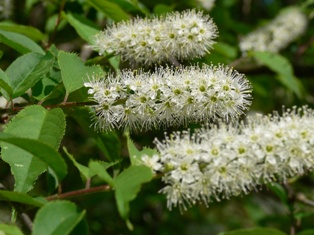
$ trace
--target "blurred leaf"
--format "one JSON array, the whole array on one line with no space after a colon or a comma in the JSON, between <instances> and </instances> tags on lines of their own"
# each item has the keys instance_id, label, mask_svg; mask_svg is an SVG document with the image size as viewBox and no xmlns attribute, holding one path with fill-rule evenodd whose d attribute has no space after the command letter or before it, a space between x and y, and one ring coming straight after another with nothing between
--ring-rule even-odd
<instances>
[{"instance_id":1,"label":"blurred leaf","mask_svg":"<svg viewBox=\"0 0 314 235\"><path fill-rule=\"evenodd\" d=\"M154 8L153 10L154 14L160 15L163 14L170 12L174 10L174 6L171 6L163 4L157 4Z\"/></svg>"},{"instance_id":2,"label":"blurred leaf","mask_svg":"<svg viewBox=\"0 0 314 235\"><path fill-rule=\"evenodd\" d=\"M123 10L128 12L137 10L146 15L150 13L146 6L140 3L139 1L135 0L115 0L116 5L117 3Z\"/></svg>"},{"instance_id":3,"label":"blurred leaf","mask_svg":"<svg viewBox=\"0 0 314 235\"><path fill-rule=\"evenodd\" d=\"M21 54L25 54L31 52L35 52L41 54L45 54L44 50L37 44L34 41L27 37L21 34L17 33L0 30L0 41L13 49L21 53Z\"/></svg>"},{"instance_id":4,"label":"blurred leaf","mask_svg":"<svg viewBox=\"0 0 314 235\"><path fill-rule=\"evenodd\" d=\"M22 56L18 58L7 68L6 72L7 76L10 80L10 84L13 89L13 99L23 94L40 80L48 73L52 66L54 62L54 56L48 51L45 56L35 53L29 53Z\"/></svg>"},{"instance_id":5,"label":"blurred leaf","mask_svg":"<svg viewBox=\"0 0 314 235\"><path fill-rule=\"evenodd\" d=\"M0 190L0 201L4 201L11 202L21 203L37 207L40 207L45 204L44 203L43 200L39 200L28 195L23 193L17 192L8 191L4 190Z\"/></svg>"},{"instance_id":6,"label":"blurred leaf","mask_svg":"<svg viewBox=\"0 0 314 235\"><path fill-rule=\"evenodd\" d=\"M13 32L17 33L22 34L27 37L35 41L39 41L45 39L45 35L40 31L38 29L31 26L29 26L21 25L10 22L0 22L0 30L4 30L6 31Z\"/></svg>"},{"instance_id":7,"label":"blurred leaf","mask_svg":"<svg viewBox=\"0 0 314 235\"><path fill-rule=\"evenodd\" d=\"M117 204L119 213L123 219L128 220L129 212L130 211L129 202L136 198L137 193L140 191L141 184L148 182L152 180L153 176L151 169L147 167L142 165L143 166L131 166L123 171L114 179L115 193L116 202Z\"/></svg>"},{"instance_id":8,"label":"blurred leaf","mask_svg":"<svg viewBox=\"0 0 314 235\"><path fill-rule=\"evenodd\" d=\"M28 106L17 114L8 125L4 132L13 136L5 136L3 140L6 144L2 143L2 159L10 165L12 173L15 179L15 191L24 192L28 192L33 186L34 181L36 180L38 176L47 170L46 162L59 177L57 178L62 179L66 173L66 166L62 158L56 151L58 148L65 131L65 118L62 110L58 108L58 109L47 110L40 106ZM27 143L32 143L32 145L26 146Z\"/></svg>"},{"instance_id":9,"label":"blurred leaf","mask_svg":"<svg viewBox=\"0 0 314 235\"><path fill-rule=\"evenodd\" d=\"M92 24L94 23L90 21L82 16L81 15L68 13L66 16L66 18L70 24L74 27L79 36L90 44L92 44L92 36L93 36L98 33L99 33L100 30L96 28L96 25Z\"/></svg>"},{"instance_id":10,"label":"blurred leaf","mask_svg":"<svg viewBox=\"0 0 314 235\"><path fill-rule=\"evenodd\" d=\"M113 179L108 173L106 170L107 169L113 165L115 164L113 163L106 163L105 165L100 163L101 162L95 161L90 161L89 166L90 171L94 174L92 175L96 175L99 177L107 183L112 187L114 187Z\"/></svg>"},{"instance_id":11,"label":"blurred leaf","mask_svg":"<svg viewBox=\"0 0 314 235\"><path fill-rule=\"evenodd\" d=\"M88 81L88 77L94 75L92 74L96 74L102 76L104 75L104 74L100 66L85 66L84 64L79 57L75 54L67 52L60 51L58 57L58 61L61 71L62 79L66 90L68 94L82 87L83 87L84 81Z\"/></svg>"},{"instance_id":12,"label":"blurred leaf","mask_svg":"<svg viewBox=\"0 0 314 235\"><path fill-rule=\"evenodd\" d=\"M241 229L228 232L224 232L217 234L220 235L286 235L285 233L279 230L271 228L251 228L247 229Z\"/></svg>"},{"instance_id":13,"label":"blurred leaf","mask_svg":"<svg viewBox=\"0 0 314 235\"><path fill-rule=\"evenodd\" d=\"M1 90L0 90L4 97L9 101L13 94L13 91L9 83L9 79L6 74L1 68L0 71L0 86Z\"/></svg>"},{"instance_id":14,"label":"blurred leaf","mask_svg":"<svg viewBox=\"0 0 314 235\"><path fill-rule=\"evenodd\" d=\"M125 135L127 139L127 145L129 153L130 161L131 161L131 165L137 165L141 164L141 157L144 155L152 156L157 153L157 150L152 149L145 147L143 147L142 151L139 151L134 144L130 137L129 133L125 133L127 134Z\"/></svg>"},{"instance_id":15,"label":"blurred leaf","mask_svg":"<svg viewBox=\"0 0 314 235\"><path fill-rule=\"evenodd\" d=\"M55 235L59 234L66 235L70 234L71 232L79 223L85 216L85 211L81 211L74 203L67 201L54 201L48 203L41 208L40 208L35 217L34 222L32 235Z\"/></svg>"},{"instance_id":16,"label":"blurred leaf","mask_svg":"<svg viewBox=\"0 0 314 235\"><path fill-rule=\"evenodd\" d=\"M309 230L304 230L296 234L299 235L314 235L314 229L307 229Z\"/></svg>"},{"instance_id":17,"label":"blurred leaf","mask_svg":"<svg viewBox=\"0 0 314 235\"><path fill-rule=\"evenodd\" d=\"M215 52L220 54L226 57L231 59L235 59L237 56L237 49L234 47L230 45L223 42L216 42L218 43L214 44L213 49Z\"/></svg>"},{"instance_id":18,"label":"blurred leaf","mask_svg":"<svg viewBox=\"0 0 314 235\"><path fill-rule=\"evenodd\" d=\"M288 202L288 196L286 191L283 186L279 184L274 182L275 183L268 184L268 188L270 188L280 199L284 204L287 204Z\"/></svg>"},{"instance_id":19,"label":"blurred leaf","mask_svg":"<svg viewBox=\"0 0 314 235\"><path fill-rule=\"evenodd\" d=\"M295 93L299 98L303 96L304 96L304 89L301 82L297 79L294 75L293 69L289 61L284 57L278 54L276 54L269 52L261 52L257 51L252 53L253 57L254 57L261 63L266 66L270 69L278 74L278 80L289 89Z\"/></svg>"},{"instance_id":20,"label":"blurred leaf","mask_svg":"<svg viewBox=\"0 0 314 235\"><path fill-rule=\"evenodd\" d=\"M111 1L103 0L87 0L87 4L88 3L97 10L103 13L112 19L117 22L120 21L125 20L129 20L130 18L130 16L118 5Z\"/></svg>"},{"instance_id":21,"label":"blurred leaf","mask_svg":"<svg viewBox=\"0 0 314 235\"><path fill-rule=\"evenodd\" d=\"M0 234L3 235L23 235L22 231L15 225L4 224L0 224Z\"/></svg>"}]
</instances>

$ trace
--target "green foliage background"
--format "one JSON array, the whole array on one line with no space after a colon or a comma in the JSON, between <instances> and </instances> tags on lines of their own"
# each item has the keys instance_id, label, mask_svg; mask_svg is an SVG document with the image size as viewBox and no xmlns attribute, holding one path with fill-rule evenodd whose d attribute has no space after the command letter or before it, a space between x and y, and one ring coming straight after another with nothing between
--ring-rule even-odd
<instances>
[{"instance_id":1,"label":"green foliage background","mask_svg":"<svg viewBox=\"0 0 314 235\"><path fill-rule=\"evenodd\" d=\"M292 234L290 224L296 224L296 235L314 234L314 208L298 202L292 196L300 192L314 200L314 178L312 173L289 181L289 190L278 184L258 189L250 194L206 205L195 205L182 213L177 207L170 212L166 207L166 198L157 192L163 187L158 178L151 181L152 176L145 167L130 166L129 150L135 152L133 144L121 131L109 133L98 133L91 127L90 108L79 103L90 102L83 84L89 74L107 72L129 67L128 62L120 62L119 57L103 58L88 47L91 36L112 23L138 16L142 17L193 8L202 9L197 0L139 0L12 0L12 9L8 18L3 18L0 22L0 79L1 95L8 100L19 97L24 98L24 103L16 103L14 109L0 107L1 120L0 131L1 148L0 171L0 234L83 234L220 234ZM217 0L214 8L209 12L202 10L210 15L218 26L219 36L212 52L202 58L182 62L186 65L198 63L228 64L247 76L253 86L253 103L249 112L269 113L286 107L307 105L314 107L314 24L311 18L306 33L278 54L255 52L252 56L265 66L258 66L248 63L238 63L241 56L238 45L239 38L275 17L284 8L293 5L303 6L306 14L313 17L314 11L314 0ZM174 129L156 130L143 133L133 133L130 137L139 149L145 146L154 147L152 142L155 137L162 139L165 131L169 132ZM100 192L80 194L65 200L51 200L60 189L64 193L82 189L89 185L93 188L102 187ZM30 159L26 173L20 170L19 164L26 164L24 156ZM232 232L227 231L256 227L266 228ZM115 192L102 185L114 186ZM32 232L28 218L34 223ZM62 105L63 100L71 105Z\"/></svg>"}]
</instances>

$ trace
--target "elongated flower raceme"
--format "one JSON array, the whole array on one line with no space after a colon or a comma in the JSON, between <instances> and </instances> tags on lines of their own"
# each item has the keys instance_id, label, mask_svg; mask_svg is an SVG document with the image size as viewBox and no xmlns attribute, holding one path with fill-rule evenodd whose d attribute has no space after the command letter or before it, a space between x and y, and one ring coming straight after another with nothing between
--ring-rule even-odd
<instances>
[{"instance_id":1,"label":"elongated flower raceme","mask_svg":"<svg viewBox=\"0 0 314 235\"><path fill-rule=\"evenodd\" d=\"M126 70L116 77L111 74L106 79L100 80L95 77L90 79L90 82L84 84L86 87L90 87L88 93L93 95L93 100L98 103L95 107L96 112L95 121L95 126L102 131L108 131L117 128L123 128L127 127L131 130L145 130L162 126L184 125L190 122L204 122L217 117L228 119L232 119L236 118L246 110L251 103L251 86L248 80L241 74L227 67L221 66L213 66L203 65L202 69L196 66L178 68L174 70L170 68L159 68L154 73Z\"/></svg>"},{"instance_id":2,"label":"elongated flower raceme","mask_svg":"<svg viewBox=\"0 0 314 235\"><path fill-rule=\"evenodd\" d=\"M188 131L174 133L161 142L155 139L155 143L160 154L158 159L157 155L154 155L153 161L148 161L144 155L143 162L156 171L165 173L162 179L166 186L160 191L167 196L169 209L178 205L183 209L201 200L206 204L213 200L220 200L247 193L262 184L277 181L284 181L289 177L301 175L313 168L314 164L314 110L304 107L285 111L282 117L275 113L271 116L264 116L258 115L248 118L247 124L227 125L222 123L201 129L191 136Z\"/></svg>"},{"instance_id":3,"label":"elongated flower raceme","mask_svg":"<svg viewBox=\"0 0 314 235\"><path fill-rule=\"evenodd\" d=\"M208 11L209 11L214 7L215 1L216 0L197 0L196 2L203 8L207 10Z\"/></svg>"},{"instance_id":4,"label":"elongated flower raceme","mask_svg":"<svg viewBox=\"0 0 314 235\"><path fill-rule=\"evenodd\" d=\"M254 31L241 39L239 45L241 50L244 55L249 51L267 51L276 53L287 46L305 32L307 25L307 19L306 15L302 13L300 9L296 8L290 8L283 11L273 20L268 24Z\"/></svg>"},{"instance_id":5,"label":"elongated flower raceme","mask_svg":"<svg viewBox=\"0 0 314 235\"><path fill-rule=\"evenodd\" d=\"M204 56L214 43L213 39L217 38L217 28L212 19L199 12L193 11L186 11L181 13L177 12L170 13L164 16L144 19L137 18L132 21L122 22L115 25L101 32L94 37L94 42L92 47L101 54L110 54L112 53L121 55L123 59L128 60L132 62L149 65L153 63L158 63L167 60L170 58L184 59Z\"/></svg>"}]
</instances>

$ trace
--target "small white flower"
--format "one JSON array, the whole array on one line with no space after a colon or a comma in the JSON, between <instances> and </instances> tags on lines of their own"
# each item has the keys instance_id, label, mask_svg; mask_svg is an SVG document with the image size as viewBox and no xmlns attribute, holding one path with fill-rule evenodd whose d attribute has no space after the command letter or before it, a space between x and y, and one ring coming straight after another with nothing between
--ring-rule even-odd
<instances>
[{"instance_id":1,"label":"small white flower","mask_svg":"<svg viewBox=\"0 0 314 235\"><path fill-rule=\"evenodd\" d=\"M186 205L192 205L197 201L202 201L207 205L214 197L217 201L242 194L247 194L261 184L276 181L285 181L287 178L302 174L313 169L314 161L314 144L313 140L314 132L314 110L304 107L299 109L295 108L288 110L281 116L276 113L264 117L260 115L248 118L246 124L228 125L221 123L204 128L191 135L188 131L173 133L162 142L155 140L156 147L160 154L159 164L163 165L164 173L162 180L167 186L160 191L167 196L169 209L175 206L186 208Z\"/></svg>"},{"instance_id":2,"label":"small white flower","mask_svg":"<svg viewBox=\"0 0 314 235\"><path fill-rule=\"evenodd\" d=\"M90 88L88 93L93 95L93 99L97 104L95 105L96 113L95 119L97 127L103 131L107 131L117 128L130 128L130 131L135 130L146 130L163 126L165 127L175 125L185 125L191 122L206 122L213 118L221 118L234 120L248 108L251 103L251 86L248 80L244 76L229 68L221 65L217 66L213 66L203 65L202 69L196 66L183 68L185 67L181 67L174 70L167 68L159 68L153 73L145 72L141 70L134 72L130 70L123 71L116 77L109 75L105 80L100 80L96 77L94 83L93 80L83 85Z\"/></svg>"},{"instance_id":3,"label":"small white flower","mask_svg":"<svg viewBox=\"0 0 314 235\"><path fill-rule=\"evenodd\" d=\"M212 47L214 43L213 39L217 37L218 33L217 28L212 19L194 10L170 13L161 17L148 18L142 19L138 18L132 21L121 22L94 36L94 39L92 47L101 54L120 54L124 60L128 60L132 62L149 65L155 63L159 63L163 61L168 60L172 57L179 59L184 59L204 56Z\"/></svg>"}]
</instances>

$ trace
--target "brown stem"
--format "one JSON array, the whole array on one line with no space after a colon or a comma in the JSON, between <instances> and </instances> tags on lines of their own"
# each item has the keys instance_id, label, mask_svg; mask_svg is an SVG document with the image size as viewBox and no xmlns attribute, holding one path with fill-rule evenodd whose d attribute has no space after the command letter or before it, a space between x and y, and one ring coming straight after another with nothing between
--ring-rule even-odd
<instances>
[{"instance_id":1,"label":"brown stem","mask_svg":"<svg viewBox=\"0 0 314 235\"><path fill-rule=\"evenodd\" d=\"M50 201L58 199L64 199L76 197L88 194L100 192L105 192L110 190L112 188L108 185L103 185L101 186L100 186L89 188L82 189L73 191L60 194L58 194L46 197L47 200Z\"/></svg>"},{"instance_id":2,"label":"brown stem","mask_svg":"<svg viewBox=\"0 0 314 235\"><path fill-rule=\"evenodd\" d=\"M42 106L47 109L58 108L70 107L79 106L88 106L95 105L96 103L92 101L88 102L67 102L54 105L50 105ZM22 107L13 107L4 109L0 109L0 114L10 113L12 112L16 112L20 111L26 107L28 106L24 106Z\"/></svg>"},{"instance_id":3,"label":"brown stem","mask_svg":"<svg viewBox=\"0 0 314 235\"><path fill-rule=\"evenodd\" d=\"M67 0L62 0L60 6L59 10L58 15L54 29L48 42L47 48L49 48L54 41L55 39L57 30L59 25L61 21L62 16L62 12L64 8L66 1Z\"/></svg>"},{"instance_id":4,"label":"brown stem","mask_svg":"<svg viewBox=\"0 0 314 235\"><path fill-rule=\"evenodd\" d=\"M296 199L297 201L309 206L314 207L314 201L313 201L309 199L302 193L297 193L296 195Z\"/></svg>"}]
</instances>

